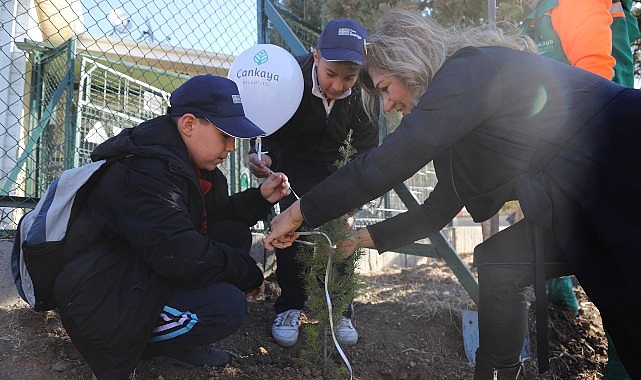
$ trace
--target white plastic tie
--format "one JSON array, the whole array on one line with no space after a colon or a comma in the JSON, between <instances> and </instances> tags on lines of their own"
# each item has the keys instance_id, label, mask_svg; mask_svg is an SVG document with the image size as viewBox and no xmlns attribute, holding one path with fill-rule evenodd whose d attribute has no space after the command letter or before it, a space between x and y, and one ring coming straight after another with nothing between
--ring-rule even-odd
<instances>
[{"instance_id":1,"label":"white plastic tie","mask_svg":"<svg viewBox=\"0 0 641 380\"><path fill-rule=\"evenodd\" d=\"M269 152L267 151L262 151L262 140L260 136L257 136L255 142L255 149L257 153L257 157L259 161L262 161L262 154L266 154ZM296 199L300 199L300 198L292 188L290 184L289 189ZM266 169L270 175L274 173L270 168L266 167Z\"/></svg>"}]
</instances>

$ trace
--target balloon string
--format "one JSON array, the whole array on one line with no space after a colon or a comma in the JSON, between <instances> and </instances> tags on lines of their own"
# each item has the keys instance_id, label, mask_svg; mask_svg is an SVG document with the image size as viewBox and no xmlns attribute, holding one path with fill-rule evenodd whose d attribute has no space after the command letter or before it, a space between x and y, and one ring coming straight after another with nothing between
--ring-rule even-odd
<instances>
[{"instance_id":1,"label":"balloon string","mask_svg":"<svg viewBox=\"0 0 641 380\"><path fill-rule=\"evenodd\" d=\"M262 141L260 136L257 136L255 142L255 149L257 153L258 160L262 162L262 154L265 154L269 152L267 151L262 151ZM289 189L296 199L300 199L300 198L293 189L290 184ZM269 174L273 174L274 173L270 168L266 167L265 168Z\"/></svg>"},{"instance_id":2,"label":"balloon string","mask_svg":"<svg viewBox=\"0 0 641 380\"><path fill-rule=\"evenodd\" d=\"M266 151L267 152L262 152L262 140L260 136L257 136L255 142L255 148L257 152L257 156L259 161L263 160L262 159L262 153L269 153Z\"/></svg>"}]
</instances>

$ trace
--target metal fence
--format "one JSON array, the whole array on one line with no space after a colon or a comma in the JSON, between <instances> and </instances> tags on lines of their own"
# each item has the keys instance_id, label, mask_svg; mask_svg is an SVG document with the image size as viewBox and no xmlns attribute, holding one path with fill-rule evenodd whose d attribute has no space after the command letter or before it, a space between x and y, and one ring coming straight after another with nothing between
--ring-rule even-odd
<instances>
[{"instance_id":1,"label":"metal fence","mask_svg":"<svg viewBox=\"0 0 641 380\"><path fill-rule=\"evenodd\" d=\"M63 170L83 164L94 147L124 128L131 127L165 112L170 92L192 75L207 73L225 75L236 55L257 42L257 8L255 0L231 2L164 1L144 2L57 0L16 0L3 2L0 11L1 26L0 31L0 144L2 148L0 184L2 203L0 225L2 229L13 229L19 217ZM237 152L224 167L236 188L240 186L237 173L242 173L241 153L247 149L239 145ZM252 186L251 179L246 172L244 186Z\"/></svg>"},{"instance_id":2,"label":"metal fence","mask_svg":"<svg viewBox=\"0 0 641 380\"><path fill-rule=\"evenodd\" d=\"M32 207L51 181L66 169L86 163L92 148L124 129L166 112L170 92L191 76L208 73L225 76L237 55L257 43L275 43L295 54L307 52L315 45L319 30L274 5L270 0L158 0L147 2L119 0L4 0L0 8L0 181L0 231L13 231L22 213ZM246 141L238 141L237 149L222 168L228 176L232 193L257 183L245 166ZM363 221L384 218L404 208L401 201L391 193L363 208ZM419 199L423 199L436 181L429 167L407 182Z\"/></svg>"}]
</instances>

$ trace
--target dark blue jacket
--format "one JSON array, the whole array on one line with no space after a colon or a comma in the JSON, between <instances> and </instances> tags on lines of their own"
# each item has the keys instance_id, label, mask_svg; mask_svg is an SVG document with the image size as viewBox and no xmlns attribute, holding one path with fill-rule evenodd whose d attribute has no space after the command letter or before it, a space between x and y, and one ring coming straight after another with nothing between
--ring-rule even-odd
<instances>
[{"instance_id":1,"label":"dark blue jacket","mask_svg":"<svg viewBox=\"0 0 641 380\"><path fill-rule=\"evenodd\" d=\"M268 149L276 167L271 167L278 172L279 155L284 152L293 157L331 164L341 157L338 149L343 143L349 131L353 129L353 146L361 153L378 145L378 127L366 116L362 104L359 85L354 85L351 96L336 100L329 115L327 115L322 100L312 93L312 80L313 54L296 57L301 67L304 80L304 88L301 102L295 113L285 125L270 135L262 139L264 148Z\"/></svg>"},{"instance_id":2,"label":"dark blue jacket","mask_svg":"<svg viewBox=\"0 0 641 380\"><path fill-rule=\"evenodd\" d=\"M291 186L298 195L302 195L312 187L337 169L335 161L342 158L339 149L344 143L350 130L352 130L352 145L359 155L377 146L379 141L378 126L370 120L365 113L362 103L360 86L355 85L348 97L336 100L328 116L325 110L323 100L312 93L312 69L314 61L312 52L308 55L295 57L301 66L304 82L304 90L300 105L295 113L285 125L267 137L262 138L263 151L267 151L272 160L271 170L282 172L288 176ZM281 202L281 208L288 206L294 198L286 197ZM255 152L252 139L251 153Z\"/></svg>"},{"instance_id":3,"label":"dark blue jacket","mask_svg":"<svg viewBox=\"0 0 641 380\"><path fill-rule=\"evenodd\" d=\"M71 260L56 280L56 297L62 322L74 343L99 378L126 378L134 368L158 318L161 309L175 287L198 288L219 281L230 282L242 290L254 289L262 283L263 275L247 251L214 241L202 233L204 214L210 223L217 219L236 219L250 226L266 215L273 206L260 195L259 189L253 188L229 197L226 178L219 169L202 172L202 178L212 182L213 187L204 197L186 148L170 116L162 116L125 131L96 147L92 155L93 160L124 156L105 172L88 196L86 204L68 233L65 256Z\"/></svg>"}]
</instances>

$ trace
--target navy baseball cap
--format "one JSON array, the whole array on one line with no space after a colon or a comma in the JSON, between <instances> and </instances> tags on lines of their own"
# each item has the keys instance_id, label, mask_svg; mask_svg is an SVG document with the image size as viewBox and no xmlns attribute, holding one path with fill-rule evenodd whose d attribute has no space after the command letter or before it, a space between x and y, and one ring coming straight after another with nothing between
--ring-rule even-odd
<instances>
[{"instance_id":1,"label":"navy baseball cap","mask_svg":"<svg viewBox=\"0 0 641 380\"><path fill-rule=\"evenodd\" d=\"M167 113L173 116L181 116L187 113L191 113L198 117L205 118L226 134L236 138L252 138L267 134L247 118L246 118L237 86L235 82L226 78L209 74L192 77L172 92L170 98L170 106Z\"/></svg>"},{"instance_id":2,"label":"navy baseball cap","mask_svg":"<svg viewBox=\"0 0 641 380\"><path fill-rule=\"evenodd\" d=\"M368 33L364 26L351 19L346 18L344 19L333 19L324 28L319 37L318 44L318 48L323 58L329 61L350 61L358 64L362 64L365 54L365 44Z\"/></svg>"}]
</instances>

